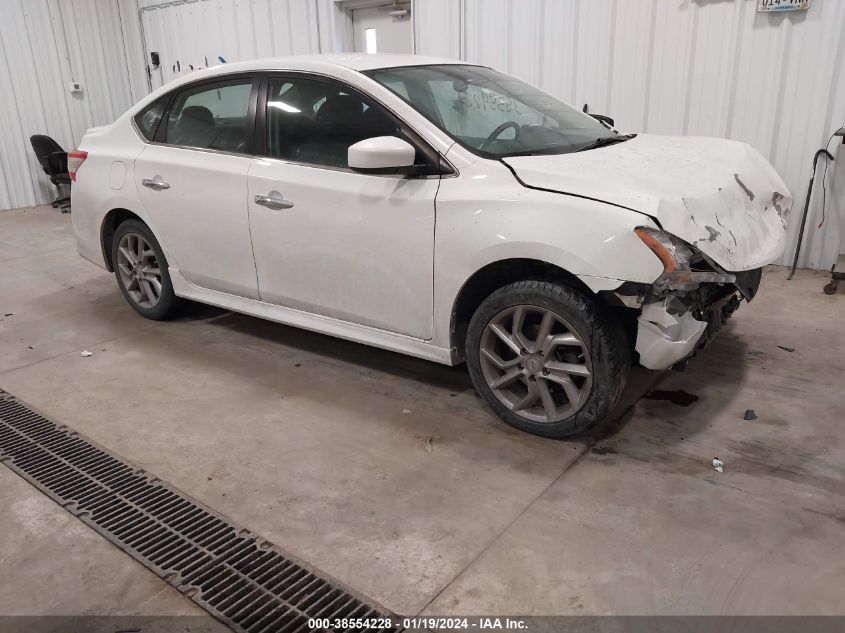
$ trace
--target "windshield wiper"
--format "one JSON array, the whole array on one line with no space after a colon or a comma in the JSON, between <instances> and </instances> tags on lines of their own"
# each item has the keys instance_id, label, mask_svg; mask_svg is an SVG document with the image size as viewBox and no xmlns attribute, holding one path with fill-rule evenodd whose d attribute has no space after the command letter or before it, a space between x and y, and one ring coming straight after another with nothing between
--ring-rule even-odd
<instances>
[{"instance_id":1,"label":"windshield wiper","mask_svg":"<svg viewBox=\"0 0 845 633\"><path fill-rule=\"evenodd\" d=\"M604 137L596 139L595 141L584 146L574 151L579 152L606 146L626 141L634 138L637 134L628 134L626 135L617 135L609 137Z\"/></svg>"}]
</instances>

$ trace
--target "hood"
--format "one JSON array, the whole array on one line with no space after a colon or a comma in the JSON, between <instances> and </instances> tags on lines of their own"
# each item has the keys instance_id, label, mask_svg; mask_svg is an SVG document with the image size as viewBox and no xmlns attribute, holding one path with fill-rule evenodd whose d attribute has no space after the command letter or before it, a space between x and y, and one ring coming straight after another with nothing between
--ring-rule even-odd
<instances>
[{"instance_id":1,"label":"hood","mask_svg":"<svg viewBox=\"0 0 845 633\"><path fill-rule=\"evenodd\" d=\"M785 244L785 228L792 201L791 195L782 179L763 156L748 144L728 140L702 137L675 137L639 135L631 140L602 148L569 154L513 157L503 159L525 185L599 200L640 212L654 218L662 228L694 246L728 271L750 270L771 262L782 254Z\"/></svg>"}]
</instances>

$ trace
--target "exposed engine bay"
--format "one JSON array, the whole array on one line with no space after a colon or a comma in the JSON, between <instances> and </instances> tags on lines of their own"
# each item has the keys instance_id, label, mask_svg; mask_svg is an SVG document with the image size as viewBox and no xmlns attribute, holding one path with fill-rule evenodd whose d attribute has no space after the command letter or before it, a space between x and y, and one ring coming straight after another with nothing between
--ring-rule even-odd
<instances>
[{"instance_id":1,"label":"exposed engine bay","mask_svg":"<svg viewBox=\"0 0 845 633\"><path fill-rule=\"evenodd\" d=\"M642 366L654 370L683 367L696 351L707 346L741 304L742 300L750 301L757 292L762 276L762 268L736 273L725 273L711 269L711 271L698 270L700 281L687 280L674 283L661 278L651 286L627 284L615 292L616 298L628 307L641 309L637 321L636 348Z\"/></svg>"}]
</instances>

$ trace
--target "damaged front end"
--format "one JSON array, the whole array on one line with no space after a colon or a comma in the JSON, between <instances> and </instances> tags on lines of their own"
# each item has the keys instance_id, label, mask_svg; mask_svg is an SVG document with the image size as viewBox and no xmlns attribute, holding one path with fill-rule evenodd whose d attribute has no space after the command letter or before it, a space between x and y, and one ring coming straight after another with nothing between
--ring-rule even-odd
<instances>
[{"instance_id":1,"label":"damaged front end","mask_svg":"<svg viewBox=\"0 0 845 633\"><path fill-rule=\"evenodd\" d=\"M685 362L700 348L706 346L744 299L750 301L756 293L761 277L761 268L732 274L723 270L705 255L674 236L654 228L640 227L635 231L641 240L660 258L664 266L664 273L650 286L626 284L615 292L616 298L629 308L639 308L635 348L639 355L641 365L651 370L663 370Z\"/></svg>"}]
</instances>

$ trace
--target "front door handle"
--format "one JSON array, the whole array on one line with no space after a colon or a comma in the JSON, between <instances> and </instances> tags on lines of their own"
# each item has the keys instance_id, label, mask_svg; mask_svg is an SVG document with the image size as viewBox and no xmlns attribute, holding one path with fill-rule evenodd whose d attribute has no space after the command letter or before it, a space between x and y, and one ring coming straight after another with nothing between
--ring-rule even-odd
<instances>
[{"instance_id":1,"label":"front door handle","mask_svg":"<svg viewBox=\"0 0 845 633\"><path fill-rule=\"evenodd\" d=\"M275 192L271 192L271 194L267 196L261 195L255 195L254 200L256 204L275 210L288 209L293 207L294 203L287 200L279 194Z\"/></svg>"},{"instance_id":2,"label":"front door handle","mask_svg":"<svg viewBox=\"0 0 845 633\"><path fill-rule=\"evenodd\" d=\"M170 188L170 184L166 182L159 176L155 176L155 177L151 179L147 178L142 179L141 184L146 187L150 188L154 190L165 190Z\"/></svg>"}]
</instances>

